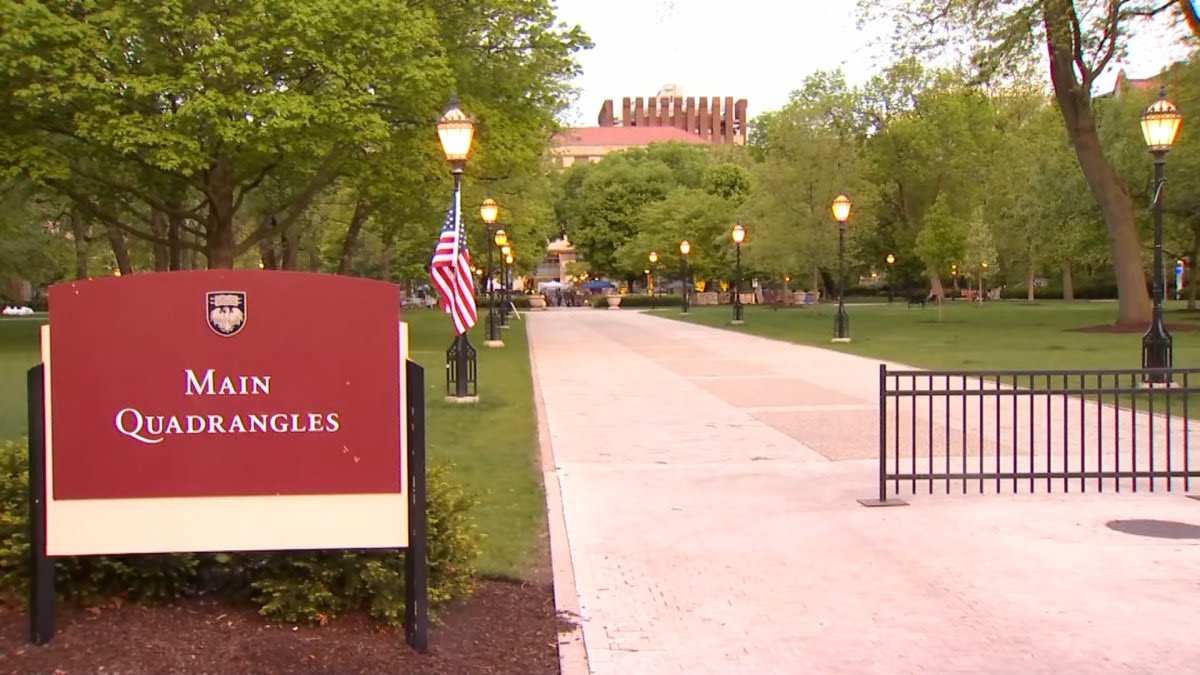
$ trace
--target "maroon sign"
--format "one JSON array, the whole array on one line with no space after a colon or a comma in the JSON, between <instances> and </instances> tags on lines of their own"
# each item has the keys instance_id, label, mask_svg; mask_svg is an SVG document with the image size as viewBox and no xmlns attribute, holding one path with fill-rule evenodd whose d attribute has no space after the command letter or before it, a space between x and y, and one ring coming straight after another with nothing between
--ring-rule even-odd
<instances>
[{"instance_id":1,"label":"maroon sign","mask_svg":"<svg viewBox=\"0 0 1200 675\"><path fill-rule=\"evenodd\" d=\"M154 273L59 284L50 288L50 367L53 488L55 499L395 493L401 492L399 292L393 284L340 276L255 270Z\"/></svg>"}]
</instances>

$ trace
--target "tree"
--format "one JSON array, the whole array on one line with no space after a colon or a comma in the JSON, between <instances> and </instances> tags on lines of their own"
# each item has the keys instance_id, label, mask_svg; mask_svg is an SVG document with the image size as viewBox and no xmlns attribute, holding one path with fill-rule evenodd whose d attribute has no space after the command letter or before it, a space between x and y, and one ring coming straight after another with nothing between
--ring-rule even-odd
<instances>
[{"instance_id":1,"label":"tree","mask_svg":"<svg viewBox=\"0 0 1200 675\"><path fill-rule=\"evenodd\" d=\"M964 220L952 214L946 200L937 199L925 215L923 227L916 238L915 251L930 270L951 270L951 265L963 259L967 251L969 225Z\"/></svg>"},{"instance_id":2,"label":"tree","mask_svg":"<svg viewBox=\"0 0 1200 675\"><path fill-rule=\"evenodd\" d=\"M819 71L805 79L781 110L759 116L752 127L750 155L758 160L753 169L752 197L741 211L752 225L744 250L744 263L786 283L788 277L811 278L812 289L820 288L821 270L836 264L837 229L828 209L837 194L848 193L855 202L854 237L871 220L858 214L871 214L872 191L863 177L861 158L865 128L857 115L861 108L859 93L848 87L841 71ZM724 249L729 249L727 233Z\"/></svg>"},{"instance_id":3,"label":"tree","mask_svg":"<svg viewBox=\"0 0 1200 675\"><path fill-rule=\"evenodd\" d=\"M230 267L241 256L276 253L285 261L295 258L304 213L340 175L357 176L366 211L392 206L365 184L372 176L437 176L444 185L449 179L431 127L453 90L479 119L479 138L492 142L468 168L500 174L529 166L545 147L555 115L567 99L567 82L577 69L571 54L589 44L581 32L556 25L549 0L491 0L473 3L387 0L247 0L226 6L182 0L149 3L100 0L86 4L45 0L0 5L0 114L10 121L0 133L0 170L22 175L71 199L79 209L106 226L170 249L174 259L183 248L202 249L210 267ZM404 180L389 187L420 207L425 224L441 222L434 207L412 189L426 186L422 180Z\"/></svg>"},{"instance_id":4,"label":"tree","mask_svg":"<svg viewBox=\"0 0 1200 675\"><path fill-rule=\"evenodd\" d=\"M922 51L965 43L971 50L971 64L982 81L1001 75L1010 64L1030 59L1039 40L1047 46L1050 79L1058 109L1082 172L1106 223L1119 297L1118 324L1142 324L1150 319L1150 307L1132 198L1101 145L1092 104L1092 86L1098 76L1122 53L1131 20L1154 11L1149 3L1129 1L1069 0L901 0L890 14L895 20L898 47L906 51ZM860 7L870 13L881 11L880 2L860 0Z\"/></svg>"},{"instance_id":5,"label":"tree","mask_svg":"<svg viewBox=\"0 0 1200 675\"><path fill-rule=\"evenodd\" d=\"M679 273L679 244L686 239L691 245L689 268L694 276L702 278L726 275L732 263L728 234L735 216L736 202L722 196L691 187L676 187L661 200L645 204L634 217L637 232L620 246L614 254L625 277L637 277L646 267L648 254L652 251L659 255L663 278L676 278Z\"/></svg>"},{"instance_id":6,"label":"tree","mask_svg":"<svg viewBox=\"0 0 1200 675\"><path fill-rule=\"evenodd\" d=\"M1034 300L1035 281L1039 274L1062 269L1064 297L1072 297L1072 269L1108 266L1107 246L1098 208L1090 197L1077 161L1062 128L1061 118L1045 93L1031 83L1015 83L993 92L992 99L996 105L1004 150L988 173L984 212L996 241L998 266L1006 278L1023 278L1028 301Z\"/></svg>"},{"instance_id":7,"label":"tree","mask_svg":"<svg viewBox=\"0 0 1200 675\"><path fill-rule=\"evenodd\" d=\"M886 229L886 247L896 251L905 260L905 251L917 246L919 258L926 262L925 274L932 294L943 297L941 277L949 268L941 257L929 254L938 245L927 240L922 244L917 238L925 234L927 211L940 202L939 216L965 222L989 199L989 183L997 165L1005 161L1000 152L999 122L995 105L978 86L973 86L951 71L928 73L913 59L897 63L868 84L866 100L874 103L863 112L877 129L865 145L867 176L875 184L879 202L877 218ZM934 231L943 232L943 222Z\"/></svg>"},{"instance_id":8,"label":"tree","mask_svg":"<svg viewBox=\"0 0 1200 675\"><path fill-rule=\"evenodd\" d=\"M28 183L11 181L0 185L0 282L15 279L28 280L36 288L48 283L75 276L87 276L90 256L85 246L79 257L68 232L63 226L70 220L71 213L59 203L49 202L41 198ZM8 296L4 289L0 287L0 296Z\"/></svg>"},{"instance_id":9,"label":"tree","mask_svg":"<svg viewBox=\"0 0 1200 675\"><path fill-rule=\"evenodd\" d=\"M594 273L626 276L633 273L633 267L617 252L639 233L639 212L646 206L663 200L677 187L700 188L711 159L704 148L673 142L651 144L647 148L626 150L605 156L600 162L573 165L564 173L556 212L560 223L580 253L592 266Z\"/></svg>"}]
</instances>

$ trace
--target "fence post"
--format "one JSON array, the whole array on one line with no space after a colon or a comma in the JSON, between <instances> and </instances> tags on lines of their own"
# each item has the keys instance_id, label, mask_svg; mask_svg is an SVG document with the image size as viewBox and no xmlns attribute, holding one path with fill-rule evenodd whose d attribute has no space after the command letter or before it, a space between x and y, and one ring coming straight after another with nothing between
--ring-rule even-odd
<instances>
[{"instance_id":1,"label":"fence post","mask_svg":"<svg viewBox=\"0 0 1200 675\"><path fill-rule=\"evenodd\" d=\"M886 428L887 414L887 365L881 363L879 370L879 381L878 385L879 401L879 450L878 454L879 460L879 502L885 502L887 498L886 493L886 474L887 440Z\"/></svg>"},{"instance_id":2,"label":"fence post","mask_svg":"<svg viewBox=\"0 0 1200 675\"><path fill-rule=\"evenodd\" d=\"M886 432L887 424L887 401L888 397L887 382L888 373L886 363L881 363L879 369L879 381L878 385L879 403L879 427L878 432L879 444L878 451L879 465L878 486L879 490L877 499L861 499L857 500L861 505L870 507L889 506L904 506L908 503L901 499L895 498L889 501L886 494L886 484L887 436Z\"/></svg>"}]
</instances>

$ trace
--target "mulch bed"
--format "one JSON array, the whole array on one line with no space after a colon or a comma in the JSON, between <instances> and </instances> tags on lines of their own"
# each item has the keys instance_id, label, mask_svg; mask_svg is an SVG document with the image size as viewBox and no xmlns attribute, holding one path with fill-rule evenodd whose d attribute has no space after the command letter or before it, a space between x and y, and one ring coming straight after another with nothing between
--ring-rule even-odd
<instances>
[{"instance_id":1,"label":"mulch bed","mask_svg":"<svg viewBox=\"0 0 1200 675\"><path fill-rule=\"evenodd\" d=\"M1106 324L1069 329L1069 330L1081 332L1100 333L1111 333L1115 334L1122 333L1134 333L1143 334L1147 331L1147 326L1142 324L1134 325L1127 325ZM1170 323L1166 323L1165 326L1169 332L1189 332L1200 331L1200 326L1188 324Z\"/></svg>"},{"instance_id":2,"label":"mulch bed","mask_svg":"<svg viewBox=\"0 0 1200 675\"><path fill-rule=\"evenodd\" d=\"M50 644L39 648L27 643L28 626L24 613L0 605L0 673L74 675L83 673L113 675L336 673L340 675L367 673L446 674L471 673L558 674L557 632L570 625L556 617L550 581L527 584L483 579L472 597L444 608L430 631L431 654L418 654L405 643L403 628L385 628L361 614L336 618L323 627L295 626L265 619L252 608L234 607L209 600L191 600L167 607L109 606L91 609L63 607L57 609L57 634Z\"/></svg>"}]
</instances>

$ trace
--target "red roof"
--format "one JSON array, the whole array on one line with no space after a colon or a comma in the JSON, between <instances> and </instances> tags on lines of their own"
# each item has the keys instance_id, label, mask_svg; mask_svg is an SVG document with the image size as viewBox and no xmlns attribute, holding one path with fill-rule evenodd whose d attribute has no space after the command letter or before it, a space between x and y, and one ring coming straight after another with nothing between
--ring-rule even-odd
<instances>
[{"instance_id":1,"label":"red roof","mask_svg":"<svg viewBox=\"0 0 1200 675\"><path fill-rule=\"evenodd\" d=\"M655 142L663 142L676 141L694 144L707 144L698 136L674 127L648 127L580 127L568 129L555 135L554 142L560 146L643 146Z\"/></svg>"},{"instance_id":2,"label":"red roof","mask_svg":"<svg viewBox=\"0 0 1200 675\"><path fill-rule=\"evenodd\" d=\"M1114 93L1119 92L1122 87L1128 87L1140 90L1150 90L1157 89L1161 83L1161 77L1155 77L1140 79L1129 78L1123 69L1118 72L1114 87Z\"/></svg>"}]
</instances>

